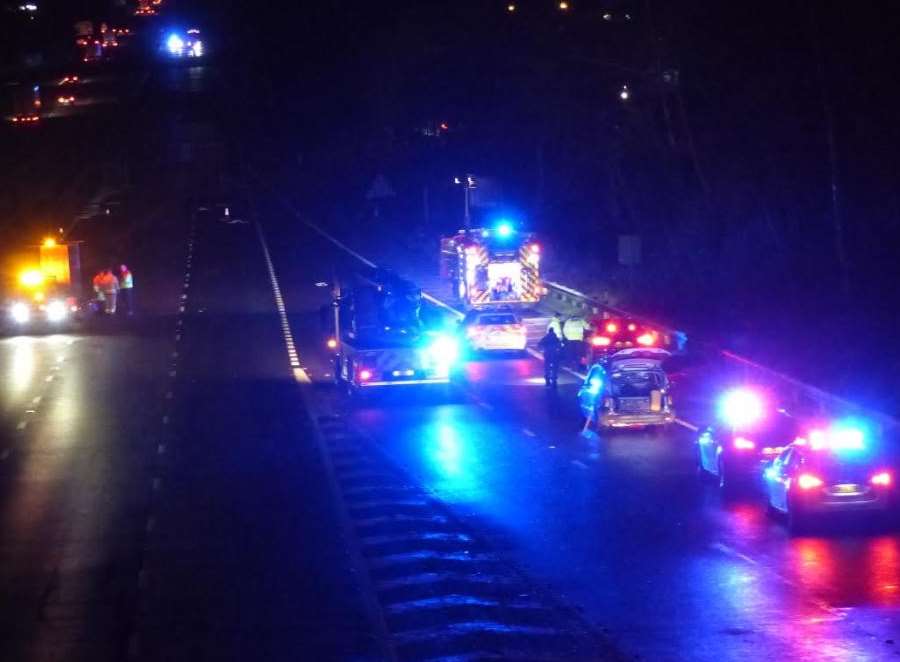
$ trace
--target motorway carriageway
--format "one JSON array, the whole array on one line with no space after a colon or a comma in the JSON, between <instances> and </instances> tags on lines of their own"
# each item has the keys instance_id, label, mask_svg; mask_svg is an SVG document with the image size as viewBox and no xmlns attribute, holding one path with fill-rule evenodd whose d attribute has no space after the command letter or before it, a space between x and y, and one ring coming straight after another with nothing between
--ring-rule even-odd
<instances>
[{"instance_id":1,"label":"motorway carriageway","mask_svg":"<svg viewBox=\"0 0 900 662\"><path fill-rule=\"evenodd\" d=\"M783 523L768 516L760 494L751 493L729 500L696 476L691 430L679 425L662 432L630 431L583 435L574 396L579 379L563 375L558 394L548 393L542 383L542 365L534 358L473 361L467 365L464 395L450 403L402 389L354 408L329 387L331 368L318 325L318 308L328 302L329 289L314 286L341 267L353 268L355 259L299 222L284 223L282 209L260 207L301 363L314 385L314 406L318 415L332 415L366 441L363 447L373 465L390 467L439 502L506 559L578 611L626 653L650 659L742 660L776 656L798 659L880 659L895 655L900 624L900 534L859 523L810 537L790 537ZM702 365L687 372L675 397L683 415L699 414L705 402Z\"/></svg>"}]
</instances>

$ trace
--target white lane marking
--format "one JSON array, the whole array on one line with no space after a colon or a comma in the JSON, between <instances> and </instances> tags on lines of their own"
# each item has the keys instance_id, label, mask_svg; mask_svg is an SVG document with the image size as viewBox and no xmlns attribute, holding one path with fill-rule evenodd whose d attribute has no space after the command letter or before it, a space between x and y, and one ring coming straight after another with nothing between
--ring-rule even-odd
<instances>
[{"instance_id":1,"label":"white lane marking","mask_svg":"<svg viewBox=\"0 0 900 662\"><path fill-rule=\"evenodd\" d=\"M42 400L42 396L37 396L32 399L32 403L35 405L39 405Z\"/></svg>"},{"instance_id":2,"label":"white lane marking","mask_svg":"<svg viewBox=\"0 0 900 662\"><path fill-rule=\"evenodd\" d=\"M740 560L754 566L767 573L773 576L786 585L798 592L807 589L801 584L793 581L753 558L721 542L710 543L711 548L724 554ZM846 616L846 611L842 609L833 607L823 600L812 596L807 596L805 599L818 608L832 615L837 616L839 620Z\"/></svg>"},{"instance_id":3,"label":"white lane marking","mask_svg":"<svg viewBox=\"0 0 900 662\"><path fill-rule=\"evenodd\" d=\"M301 383L311 383L310 379L300 362L290 327L286 309L269 249L261 225L256 223L257 232L271 282L276 308L280 318L283 335L290 363L295 380Z\"/></svg>"},{"instance_id":4,"label":"white lane marking","mask_svg":"<svg viewBox=\"0 0 900 662\"><path fill-rule=\"evenodd\" d=\"M698 431L700 427L683 419L677 418L675 420L676 424L680 425L692 431Z\"/></svg>"},{"instance_id":5,"label":"white lane marking","mask_svg":"<svg viewBox=\"0 0 900 662\"><path fill-rule=\"evenodd\" d=\"M27 421L21 421L17 424L16 428L20 431L23 430L27 427Z\"/></svg>"},{"instance_id":6,"label":"white lane marking","mask_svg":"<svg viewBox=\"0 0 900 662\"><path fill-rule=\"evenodd\" d=\"M7 448L0 452L0 461L5 461L9 457L11 453L10 449Z\"/></svg>"},{"instance_id":7,"label":"white lane marking","mask_svg":"<svg viewBox=\"0 0 900 662\"><path fill-rule=\"evenodd\" d=\"M159 445L158 443L158 447L157 451L159 455L165 454L166 450L166 445L162 443L160 443Z\"/></svg>"},{"instance_id":8,"label":"white lane marking","mask_svg":"<svg viewBox=\"0 0 900 662\"><path fill-rule=\"evenodd\" d=\"M162 423L163 425L167 425L169 422L169 417L168 415L164 415L162 418Z\"/></svg>"},{"instance_id":9,"label":"white lane marking","mask_svg":"<svg viewBox=\"0 0 900 662\"><path fill-rule=\"evenodd\" d=\"M150 516L147 520L146 525L146 530L148 533L152 532L155 527L156 521L154 516Z\"/></svg>"},{"instance_id":10,"label":"white lane marking","mask_svg":"<svg viewBox=\"0 0 900 662\"><path fill-rule=\"evenodd\" d=\"M177 376L177 372L176 370L172 370L169 372L169 376L174 378L175 377Z\"/></svg>"},{"instance_id":11,"label":"white lane marking","mask_svg":"<svg viewBox=\"0 0 900 662\"><path fill-rule=\"evenodd\" d=\"M588 465L581 461L576 459L577 460L572 460L571 464L583 469L589 469Z\"/></svg>"},{"instance_id":12,"label":"white lane marking","mask_svg":"<svg viewBox=\"0 0 900 662\"><path fill-rule=\"evenodd\" d=\"M176 334L175 339L176 342L178 342L182 339L182 335L180 334Z\"/></svg>"},{"instance_id":13,"label":"white lane marking","mask_svg":"<svg viewBox=\"0 0 900 662\"><path fill-rule=\"evenodd\" d=\"M479 400L477 404L481 407L489 411L494 409L493 405L490 404L484 401Z\"/></svg>"},{"instance_id":14,"label":"white lane marking","mask_svg":"<svg viewBox=\"0 0 900 662\"><path fill-rule=\"evenodd\" d=\"M165 398L168 399L172 399L173 397L173 393L172 391L168 391L165 395Z\"/></svg>"},{"instance_id":15,"label":"white lane marking","mask_svg":"<svg viewBox=\"0 0 900 662\"><path fill-rule=\"evenodd\" d=\"M374 269L378 267L376 264L356 252L312 222L306 219L301 218L299 214L296 214L297 218L303 223L317 232L331 242L364 264Z\"/></svg>"},{"instance_id":16,"label":"white lane marking","mask_svg":"<svg viewBox=\"0 0 900 662\"><path fill-rule=\"evenodd\" d=\"M51 382L54 380L54 376L52 375L50 375L45 378L45 382Z\"/></svg>"},{"instance_id":17,"label":"white lane marking","mask_svg":"<svg viewBox=\"0 0 900 662\"><path fill-rule=\"evenodd\" d=\"M180 354L176 351L173 351L172 353L172 357L173 359L177 359L179 355Z\"/></svg>"},{"instance_id":18,"label":"white lane marking","mask_svg":"<svg viewBox=\"0 0 900 662\"><path fill-rule=\"evenodd\" d=\"M423 291L422 294L423 298L449 311L456 317L461 320L464 316L463 313L433 296L428 293Z\"/></svg>"},{"instance_id":19,"label":"white lane marking","mask_svg":"<svg viewBox=\"0 0 900 662\"><path fill-rule=\"evenodd\" d=\"M537 437L537 434L528 428L523 428L522 431L526 436L533 437Z\"/></svg>"},{"instance_id":20,"label":"white lane marking","mask_svg":"<svg viewBox=\"0 0 900 662\"><path fill-rule=\"evenodd\" d=\"M160 487L161 481L162 480L158 477L154 477L152 483L152 487L153 491L158 491Z\"/></svg>"}]
</instances>

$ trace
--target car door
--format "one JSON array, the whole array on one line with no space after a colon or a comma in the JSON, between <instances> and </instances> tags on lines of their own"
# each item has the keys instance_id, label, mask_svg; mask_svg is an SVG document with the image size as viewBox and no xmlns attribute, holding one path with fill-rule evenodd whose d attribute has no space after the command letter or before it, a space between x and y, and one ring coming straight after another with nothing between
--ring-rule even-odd
<instances>
[{"instance_id":1,"label":"car door","mask_svg":"<svg viewBox=\"0 0 900 662\"><path fill-rule=\"evenodd\" d=\"M604 373L603 369L599 366L593 366L587 376L578 393L579 407L586 418L593 418L595 412L598 399L602 396L603 391Z\"/></svg>"}]
</instances>

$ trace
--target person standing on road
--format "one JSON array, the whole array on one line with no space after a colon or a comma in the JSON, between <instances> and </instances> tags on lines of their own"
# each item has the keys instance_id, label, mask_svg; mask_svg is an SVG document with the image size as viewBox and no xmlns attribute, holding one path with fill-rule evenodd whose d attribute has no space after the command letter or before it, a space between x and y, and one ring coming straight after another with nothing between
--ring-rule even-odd
<instances>
[{"instance_id":1,"label":"person standing on road","mask_svg":"<svg viewBox=\"0 0 900 662\"><path fill-rule=\"evenodd\" d=\"M119 287L119 281L111 269L108 268L104 270L101 280L101 289L103 294L105 307L104 312L109 315L114 315L116 312Z\"/></svg>"},{"instance_id":2,"label":"person standing on road","mask_svg":"<svg viewBox=\"0 0 900 662\"><path fill-rule=\"evenodd\" d=\"M92 281L92 285L96 296L97 301L105 306L105 298L103 290L104 271L102 270L97 272ZM99 313L99 306L97 310Z\"/></svg>"},{"instance_id":3,"label":"person standing on road","mask_svg":"<svg viewBox=\"0 0 900 662\"><path fill-rule=\"evenodd\" d=\"M545 381L546 386L555 388L557 384L560 360L562 351L562 344L552 328L548 328L546 335L538 342L538 348L543 352Z\"/></svg>"},{"instance_id":4,"label":"person standing on road","mask_svg":"<svg viewBox=\"0 0 900 662\"><path fill-rule=\"evenodd\" d=\"M119 289L121 294L124 312L129 316L134 315L134 286L133 275L129 268L124 264L120 264Z\"/></svg>"}]
</instances>

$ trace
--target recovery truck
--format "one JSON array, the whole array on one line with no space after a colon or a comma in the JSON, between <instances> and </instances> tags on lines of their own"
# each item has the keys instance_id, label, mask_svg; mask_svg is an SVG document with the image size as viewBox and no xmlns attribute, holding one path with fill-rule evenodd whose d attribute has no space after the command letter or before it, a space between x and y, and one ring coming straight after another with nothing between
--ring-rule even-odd
<instances>
[{"instance_id":1,"label":"recovery truck","mask_svg":"<svg viewBox=\"0 0 900 662\"><path fill-rule=\"evenodd\" d=\"M333 289L333 335L327 343L334 352L334 372L336 381L347 385L351 393L379 387L437 384L449 384L459 355L458 342L453 334L424 328L420 317L421 291L414 284L387 271L379 270L370 276L355 276L347 283L335 283Z\"/></svg>"},{"instance_id":2,"label":"recovery truck","mask_svg":"<svg viewBox=\"0 0 900 662\"><path fill-rule=\"evenodd\" d=\"M35 262L34 250L30 250L22 265L6 273L4 288L6 292L4 327L16 333L27 332L34 330L53 330L65 328L81 318L81 285L80 244L76 242L62 242L48 237L38 248Z\"/></svg>"},{"instance_id":3,"label":"recovery truck","mask_svg":"<svg viewBox=\"0 0 900 662\"><path fill-rule=\"evenodd\" d=\"M532 233L517 232L510 224L502 223L493 228L463 229L454 235L441 239L441 276L451 282L454 295L466 308L475 308L500 305L517 305L530 306L539 303L543 292L540 276L541 247Z\"/></svg>"}]
</instances>

